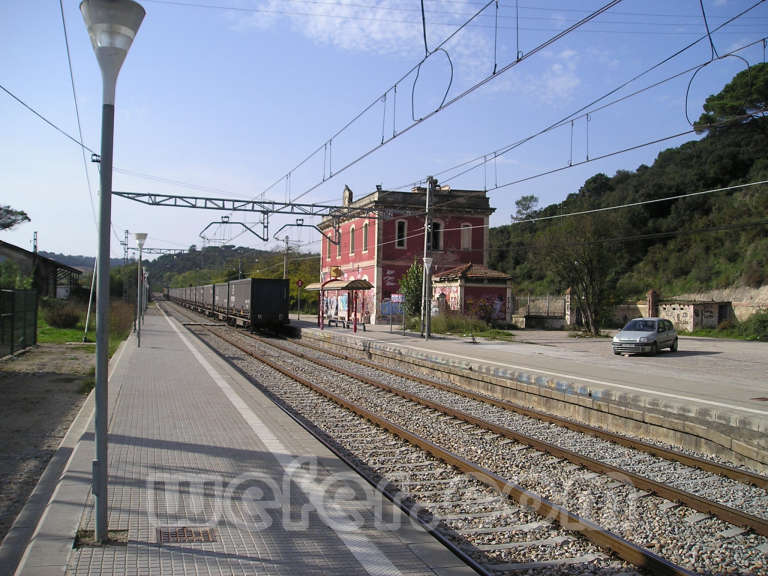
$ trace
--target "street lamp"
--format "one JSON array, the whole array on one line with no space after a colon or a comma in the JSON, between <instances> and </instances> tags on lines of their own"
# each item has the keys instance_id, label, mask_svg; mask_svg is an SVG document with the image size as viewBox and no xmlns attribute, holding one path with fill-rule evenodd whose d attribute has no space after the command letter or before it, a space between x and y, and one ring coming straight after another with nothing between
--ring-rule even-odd
<instances>
[{"instance_id":1,"label":"street lamp","mask_svg":"<svg viewBox=\"0 0 768 576\"><path fill-rule=\"evenodd\" d=\"M137 347L140 347L140 338L142 315L143 290L142 273L142 252L143 246L147 237L147 233L136 233L135 236L139 250L139 257L137 271L137 310L136 323L137 343Z\"/></svg>"},{"instance_id":2,"label":"street lamp","mask_svg":"<svg viewBox=\"0 0 768 576\"><path fill-rule=\"evenodd\" d=\"M107 439L108 381L109 283L109 271L114 121L114 109L116 82L120 68L145 15L144 8L131 0L84 0L79 6L101 70L103 93L101 152L100 163L100 191L97 302L96 380L95 389L95 428L96 458L92 463L93 481L96 513L95 538L96 542L105 542L107 538Z\"/></svg>"}]
</instances>

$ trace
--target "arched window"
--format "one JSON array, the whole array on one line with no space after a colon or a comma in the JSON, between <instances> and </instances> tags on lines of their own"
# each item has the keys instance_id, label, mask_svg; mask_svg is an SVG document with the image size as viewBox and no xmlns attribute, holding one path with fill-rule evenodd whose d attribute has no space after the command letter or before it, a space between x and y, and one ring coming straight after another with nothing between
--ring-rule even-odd
<instances>
[{"instance_id":1,"label":"arched window","mask_svg":"<svg viewBox=\"0 0 768 576\"><path fill-rule=\"evenodd\" d=\"M329 237L325 237L324 240L326 244L327 248L326 253L326 259L329 260L331 259L331 249L332 243Z\"/></svg>"},{"instance_id":2,"label":"arched window","mask_svg":"<svg viewBox=\"0 0 768 576\"><path fill-rule=\"evenodd\" d=\"M363 226L363 236L362 243L363 241L362 249L364 253L368 252L368 241L369 223L365 222Z\"/></svg>"},{"instance_id":3,"label":"arched window","mask_svg":"<svg viewBox=\"0 0 768 576\"><path fill-rule=\"evenodd\" d=\"M336 239L337 243L336 248L336 256L337 258L341 258L341 246L342 234L340 229L336 229Z\"/></svg>"},{"instance_id":4,"label":"arched window","mask_svg":"<svg viewBox=\"0 0 768 576\"><path fill-rule=\"evenodd\" d=\"M349 252L350 254L354 254L355 250L355 228L353 225L350 229L349 244Z\"/></svg>"},{"instance_id":5,"label":"arched window","mask_svg":"<svg viewBox=\"0 0 768 576\"><path fill-rule=\"evenodd\" d=\"M461 227L461 237L460 241L462 250L471 250L472 246L472 225L468 223L462 223L460 229Z\"/></svg>"}]
</instances>

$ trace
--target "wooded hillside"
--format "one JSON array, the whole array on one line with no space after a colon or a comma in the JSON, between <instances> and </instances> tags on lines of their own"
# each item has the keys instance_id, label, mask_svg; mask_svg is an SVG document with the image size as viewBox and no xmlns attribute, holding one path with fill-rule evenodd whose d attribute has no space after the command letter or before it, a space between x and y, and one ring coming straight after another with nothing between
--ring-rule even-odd
<instances>
[{"instance_id":1,"label":"wooded hillside","mask_svg":"<svg viewBox=\"0 0 768 576\"><path fill-rule=\"evenodd\" d=\"M602 277L604 286L590 285L605 302L641 297L652 287L666 296L734 286L760 287L768 282L768 185L764 184L596 213L530 222L517 222L490 230L490 267L512 274L517 290L537 293L559 292L579 282L590 284L596 280L578 277L580 268ZM517 218L525 220L623 205L768 180L768 117L764 116L768 88L768 65L753 66L746 88L743 72L719 94L710 97L697 126L706 136L660 153L652 166L641 165L634 171L620 171L611 177L601 173L589 178L577 193L569 195L564 201L538 210L530 195L519 200Z\"/></svg>"}]
</instances>

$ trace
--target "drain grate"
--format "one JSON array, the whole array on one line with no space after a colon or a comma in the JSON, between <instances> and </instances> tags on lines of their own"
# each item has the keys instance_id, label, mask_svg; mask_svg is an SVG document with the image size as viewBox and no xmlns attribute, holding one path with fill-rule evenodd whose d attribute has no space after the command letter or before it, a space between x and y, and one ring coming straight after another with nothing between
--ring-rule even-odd
<instances>
[{"instance_id":1,"label":"drain grate","mask_svg":"<svg viewBox=\"0 0 768 576\"><path fill-rule=\"evenodd\" d=\"M213 528L207 527L169 527L165 528L156 528L157 538L159 544L190 543L200 543L215 542L215 532Z\"/></svg>"},{"instance_id":2,"label":"drain grate","mask_svg":"<svg viewBox=\"0 0 768 576\"><path fill-rule=\"evenodd\" d=\"M751 398L751 400L759 401L763 401L768 402L768 397L757 397L755 398Z\"/></svg>"}]
</instances>

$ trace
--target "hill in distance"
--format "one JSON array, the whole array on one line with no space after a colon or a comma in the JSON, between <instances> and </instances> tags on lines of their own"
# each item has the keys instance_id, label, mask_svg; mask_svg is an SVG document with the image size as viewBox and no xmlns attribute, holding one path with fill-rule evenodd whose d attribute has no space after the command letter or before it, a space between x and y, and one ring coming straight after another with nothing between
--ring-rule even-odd
<instances>
[{"instance_id":1,"label":"hill in distance","mask_svg":"<svg viewBox=\"0 0 768 576\"><path fill-rule=\"evenodd\" d=\"M696 127L706 136L660 153L651 166L641 165L635 171L621 170L611 177L601 173L589 178L580 189L561 202L539 209L535 196L523 196L517 203L518 211L511 224L490 230L490 266L512 275L516 291L538 293L561 292L582 282L584 292L600 293L607 301L641 297L651 288L666 296L742 287L756 289L768 284L768 184L753 184L768 180L768 64L753 65L750 77L742 71L718 94L709 97ZM561 218L556 216L638 203L634 206ZM524 220L549 217L556 218L534 221ZM673 200L662 200L674 196L686 196Z\"/></svg>"}]
</instances>

